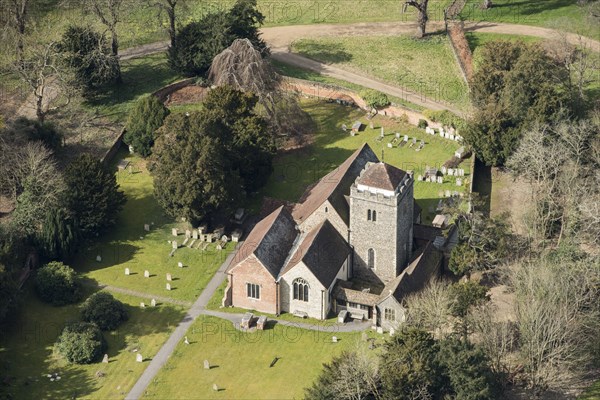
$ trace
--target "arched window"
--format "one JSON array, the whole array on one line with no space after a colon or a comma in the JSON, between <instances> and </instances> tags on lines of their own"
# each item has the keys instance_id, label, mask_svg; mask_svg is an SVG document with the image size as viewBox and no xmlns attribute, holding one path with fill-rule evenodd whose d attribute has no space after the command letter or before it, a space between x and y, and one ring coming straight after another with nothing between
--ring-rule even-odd
<instances>
[{"instance_id":1,"label":"arched window","mask_svg":"<svg viewBox=\"0 0 600 400\"><path fill-rule=\"evenodd\" d=\"M375 267L375 253L374 249L370 248L369 250L368 248L368 266L370 269L374 269Z\"/></svg>"},{"instance_id":2,"label":"arched window","mask_svg":"<svg viewBox=\"0 0 600 400\"><path fill-rule=\"evenodd\" d=\"M293 283L293 299L298 300L309 302L309 286L308 282L301 278L297 278Z\"/></svg>"},{"instance_id":3,"label":"arched window","mask_svg":"<svg viewBox=\"0 0 600 400\"><path fill-rule=\"evenodd\" d=\"M371 210L369 209L367 213L367 220L369 220L370 222L371 218Z\"/></svg>"},{"instance_id":4,"label":"arched window","mask_svg":"<svg viewBox=\"0 0 600 400\"><path fill-rule=\"evenodd\" d=\"M326 205L325 210L326 214L328 212L328 208Z\"/></svg>"},{"instance_id":5,"label":"arched window","mask_svg":"<svg viewBox=\"0 0 600 400\"><path fill-rule=\"evenodd\" d=\"M372 221L376 221L377 215L376 211L374 209L372 212Z\"/></svg>"}]
</instances>

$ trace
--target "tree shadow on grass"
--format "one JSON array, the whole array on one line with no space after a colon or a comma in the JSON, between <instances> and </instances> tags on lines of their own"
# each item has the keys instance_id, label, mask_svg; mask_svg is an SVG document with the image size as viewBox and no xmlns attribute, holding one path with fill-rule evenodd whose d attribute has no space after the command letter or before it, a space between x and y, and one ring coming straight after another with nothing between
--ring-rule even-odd
<instances>
[{"instance_id":1,"label":"tree shadow on grass","mask_svg":"<svg viewBox=\"0 0 600 400\"><path fill-rule=\"evenodd\" d=\"M312 59L334 64L347 62L352 60L353 56L345 50L343 44L339 43L330 43L324 44L312 42L308 43L299 43L296 50L303 55Z\"/></svg>"}]
</instances>

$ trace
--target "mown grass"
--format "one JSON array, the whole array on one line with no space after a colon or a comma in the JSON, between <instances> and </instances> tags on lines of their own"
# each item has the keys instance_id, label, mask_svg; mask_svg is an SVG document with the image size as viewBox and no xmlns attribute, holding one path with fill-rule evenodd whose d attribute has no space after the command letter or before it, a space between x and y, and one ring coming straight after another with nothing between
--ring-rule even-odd
<instances>
[{"instance_id":1,"label":"mown grass","mask_svg":"<svg viewBox=\"0 0 600 400\"><path fill-rule=\"evenodd\" d=\"M178 223L166 216L153 195L153 180L146 168L143 160L137 157L127 157L133 167L133 174L126 171L117 172L117 181L127 197L127 201L118 218L116 226L108 233L91 245L81 250L70 263L74 268L83 272L86 277L102 283L149 294L169 297L177 300L192 301L196 299L234 246L231 242L225 250L217 250L214 242L204 251L195 248L200 242L196 241L194 248L180 247L171 258L172 245L168 242L175 239L180 246L186 237L182 234L176 237L172 236L171 229L177 227L182 232L191 228L185 223ZM171 291L166 290L166 273L172 273ZM150 232L144 231L144 224L151 224ZM129 268L132 274L128 276L124 275L125 268ZM144 270L150 271L150 278L144 278ZM178 262L183 262L184 268L178 268ZM96 255L101 255L101 262L96 261Z\"/></svg>"},{"instance_id":2,"label":"mown grass","mask_svg":"<svg viewBox=\"0 0 600 400\"><path fill-rule=\"evenodd\" d=\"M568 0L534 0L530 1L512 0L493 0L494 6L488 10L481 9L482 0L468 0L460 16L462 19L483 22L499 22L546 27L584 35L596 39L600 39L600 21L590 16L585 7L579 6L576 1Z\"/></svg>"},{"instance_id":3,"label":"mown grass","mask_svg":"<svg viewBox=\"0 0 600 400\"><path fill-rule=\"evenodd\" d=\"M303 149L292 151L278 155L274 162L274 171L267 183L254 198L256 209L265 196L291 201L298 201L305 188L338 166L365 142L371 146L379 158L383 158L385 162L405 170L413 170L416 176L423 174L427 166L440 167L444 162L452 157L454 153L461 145L457 142L426 134L423 129L379 115L373 118L374 129L370 129L364 112L357 109L319 101L307 100L302 103L304 110L308 112L318 125L311 144ZM443 184L423 182L415 182L414 194L418 204L422 207L425 221L431 221L435 206L445 190L464 192L467 190L467 180L471 178L469 163L464 161L460 166L465 169L465 178L462 186L456 186L456 177L445 177ZM408 146L388 148L387 144L393 140L396 132L408 135L410 139L425 140L426 146L418 152ZM362 120L365 129L353 137L341 129L342 123L350 127L355 120ZM384 128L385 137L382 141L378 141L381 126Z\"/></svg>"},{"instance_id":4,"label":"mown grass","mask_svg":"<svg viewBox=\"0 0 600 400\"><path fill-rule=\"evenodd\" d=\"M27 286L20 313L0 338L0 356L2 360L2 369L3 385L0 385L0 397L19 399L62 399L75 398L98 399L114 399L123 398L147 366L147 361L154 356L184 314L182 307L161 303L157 307L141 309L138 304L149 299L113 293L116 298L125 303L130 318L115 331L103 333L108 345L109 364L97 363L86 365L71 365L53 352L53 346L65 324L79 319L79 305L53 307L38 300L30 282ZM132 351L137 348L146 361L142 363L135 362L136 354ZM57 381L51 381L46 375L58 373L61 379Z\"/></svg>"},{"instance_id":5,"label":"mown grass","mask_svg":"<svg viewBox=\"0 0 600 400\"><path fill-rule=\"evenodd\" d=\"M292 44L293 51L316 60L341 66L409 89L435 100L454 105L464 110L469 108L468 90L455 59L447 37L438 33L419 40L407 35L397 36L372 36L301 39Z\"/></svg>"},{"instance_id":6,"label":"mown grass","mask_svg":"<svg viewBox=\"0 0 600 400\"><path fill-rule=\"evenodd\" d=\"M323 363L330 361L333 356L346 349L361 345L361 333L335 333L324 331L311 331L280 325L270 326L267 330L248 333L236 330L230 322L207 316L200 316L186 333L191 345L179 344L170 358L147 389L143 399L187 399L191 398L214 399L282 399L303 398L303 388L311 385L319 374ZM212 367L208 370L203 369L203 360L208 360ZM339 338L339 343L332 343L332 334ZM213 384L218 385L220 391L213 391ZM274 366L270 367L274 357L278 359Z\"/></svg>"}]
</instances>

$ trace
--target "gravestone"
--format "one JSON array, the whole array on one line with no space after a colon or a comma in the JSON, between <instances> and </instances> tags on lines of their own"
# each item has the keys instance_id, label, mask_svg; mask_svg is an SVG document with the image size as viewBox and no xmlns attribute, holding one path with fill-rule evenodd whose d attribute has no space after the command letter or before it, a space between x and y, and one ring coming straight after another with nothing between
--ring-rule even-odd
<instances>
[{"instance_id":1,"label":"gravestone","mask_svg":"<svg viewBox=\"0 0 600 400\"><path fill-rule=\"evenodd\" d=\"M462 186L463 181L461 180L463 179L458 178L456 181L456 185L458 186Z\"/></svg>"},{"instance_id":2,"label":"gravestone","mask_svg":"<svg viewBox=\"0 0 600 400\"><path fill-rule=\"evenodd\" d=\"M218 388L217 384L213 384L213 391L217 391L218 392L219 390L219 386Z\"/></svg>"},{"instance_id":3,"label":"gravestone","mask_svg":"<svg viewBox=\"0 0 600 400\"><path fill-rule=\"evenodd\" d=\"M347 131L347 127L346 124L342 124L342 129L345 133Z\"/></svg>"},{"instance_id":4,"label":"gravestone","mask_svg":"<svg viewBox=\"0 0 600 400\"><path fill-rule=\"evenodd\" d=\"M172 249L175 250L178 248L178 244L177 241L172 241Z\"/></svg>"},{"instance_id":5,"label":"gravestone","mask_svg":"<svg viewBox=\"0 0 600 400\"><path fill-rule=\"evenodd\" d=\"M199 237L198 231L195 228L192 232L192 235L193 239L197 240Z\"/></svg>"},{"instance_id":6,"label":"gravestone","mask_svg":"<svg viewBox=\"0 0 600 400\"><path fill-rule=\"evenodd\" d=\"M140 305L141 308L145 308L145 303L143 302L141 302Z\"/></svg>"},{"instance_id":7,"label":"gravestone","mask_svg":"<svg viewBox=\"0 0 600 400\"><path fill-rule=\"evenodd\" d=\"M445 190L444 195L446 197L451 197L451 193L450 190Z\"/></svg>"},{"instance_id":8,"label":"gravestone","mask_svg":"<svg viewBox=\"0 0 600 400\"><path fill-rule=\"evenodd\" d=\"M129 276L130 274L130 270L129 268L125 268L125 275Z\"/></svg>"},{"instance_id":9,"label":"gravestone","mask_svg":"<svg viewBox=\"0 0 600 400\"><path fill-rule=\"evenodd\" d=\"M109 359L108 354L104 354L104 356L102 360L102 363L109 363Z\"/></svg>"},{"instance_id":10,"label":"gravestone","mask_svg":"<svg viewBox=\"0 0 600 400\"><path fill-rule=\"evenodd\" d=\"M149 278L150 276L150 274L148 270L145 270L144 272L144 276L145 278Z\"/></svg>"},{"instance_id":11,"label":"gravestone","mask_svg":"<svg viewBox=\"0 0 600 400\"><path fill-rule=\"evenodd\" d=\"M453 176L454 174L454 170L452 168L448 168L447 171L448 175Z\"/></svg>"},{"instance_id":12,"label":"gravestone","mask_svg":"<svg viewBox=\"0 0 600 400\"><path fill-rule=\"evenodd\" d=\"M178 229L176 228L172 228L172 235L174 236L178 236Z\"/></svg>"},{"instance_id":13,"label":"gravestone","mask_svg":"<svg viewBox=\"0 0 600 400\"><path fill-rule=\"evenodd\" d=\"M368 339L368 335L364 332L362 332L361 337L362 341L367 341Z\"/></svg>"},{"instance_id":14,"label":"gravestone","mask_svg":"<svg viewBox=\"0 0 600 400\"><path fill-rule=\"evenodd\" d=\"M450 134L449 137L450 140L455 140L455 138L453 134Z\"/></svg>"},{"instance_id":15,"label":"gravestone","mask_svg":"<svg viewBox=\"0 0 600 400\"><path fill-rule=\"evenodd\" d=\"M172 281L172 277L171 273L167 273L166 276L166 280L168 281Z\"/></svg>"},{"instance_id":16,"label":"gravestone","mask_svg":"<svg viewBox=\"0 0 600 400\"><path fill-rule=\"evenodd\" d=\"M444 178L440 176L438 176L437 179L437 183L444 183Z\"/></svg>"},{"instance_id":17,"label":"gravestone","mask_svg":"<svg viewBox=\"0 0 600 400\"><path fill-rule=\"evenodd\" d=\"M417 138L415 137L413 137L412 143L415 144L417 143Z\"/></svg>"},{"instance_id":18,"label":"gravestone","mask_svg":"<svg viewBox=\"0 0 600 400\"><path fill-rule=\"evenodd\" d=\"M184 339L184 343L187 345L191 344L190 343L187 336L185 336Z\"/></svg>"},{"instance_id":19,"label":"gravestone","mask_svg":"<svg viewBox=\"0 0 600 400\"><path fill-rule=\"evenodd\" d=\"M103 261L102 260L102 259L101 255L97 255L96 257L96 261L99 262Z\"/></svg>"},{"instance_id":20,"label":"gravestone","mask_svg":"<svg viewBox=\"0 0 600 400\"><path fill-rule=\"evenodd\" d=\"M369 128L372 129L374 129L374 125L372 121L369 123Z\"/></svg>"},{"instance_id":21,"label":"gravestone","mask_svg":"<svg viewBox=\"0 0 600 400\"><path fill-rule=\"evenodd\" d=\"M392 143L388 143L387 146L389 148L393 148L393 144Z\"/></svg>"},{"instance_id":22,"label":"gravestone","mask_svg":"<svg viewBox=\"0 0 600 400\"><path fill-rule=\"evenodd\" d=\"M152 307L156 307L157 302L156 301L154 298L151 300L151 305Z\"/></svg>"},{"instance_id":23,"label":"gravestone","mask_svg":"<svg viewBox=\"0 0 600 400\"><path fill-rule=\"evenodd\" d=\"M444 174L444 176L447 172L447 168L444 166L442 166L441 169L442 174Z\"/></svg>"},{"instance_id":24,"label":"gravestone","mask_svg":"<svg viewBox=\"0 0 600 400\"><path fill-rule=\"evenodd\" d=\"M404 142L408 142L408 137L409 139L408 135L404 135L404 139L403 137Z\"/></svg>"},{"instance_id":25,"label":"gravestone","mask_svg":"<svg viewBox=\"0 0 600 400\"><path fill-rule=\"evenodd\" d=\"M208 360L204 360L204 369L209 370L210 368L210 364Z\"/></svg>"},{"instance_id":26,"label":"gravestone","mask_svg":"<svg viewBox=\"0 0 600 400\"><path fill-rule=\"evenodd\" d=\"M336 343L338 342L338 338L335 336L333 336L332 339L332 343Z\"/></svg>"},{"instance_id":27,"label":"gravestone","mask_svg":"<svg viewBox=\"0 0 600 400\"><path fill-rule=\"evenodd\" d=\"M148 224L144 224L144 230L146 231L150 231L150 225Z\"/></svg>"},{"instance_id":28,"label":"gravestone","mask_svg":"<svg viewBox=\"0 0 600 400\"><path fill-rule=\"evenodd\" d=\"M381 127L380 136L382 139L384 136L384 129L385 128Z\"/></svg>"},{"instance_id":29,"label":"gravestone","mask_svg":"<svg viewBox=\"0 0 600 400\"><path fill-rule=\"evenodd\" d=\"M183 268L183 263L182 262L178 262L178 266L179 268Z\"/></svg>"},{"instance_id":30,"label":"gravestone","mask_svg":"<svg viewBox=\"0 0 600 400\"><path fill-rule=\"evenodd\" d=\"M395 137L398 139L399 139L401 135L399 134L401 133L395 133Z\"/></svg>"},{"instance_id":31,"label":"gravestone","mask_svg":"<svg viewBox=\"0 0 600 400\"><path fill-rule=\"evenodd\" d=\"M190 230L186 230L185 233L185 235L186 239L192 238L191 237L192 234Z\"/></svg>"},{"instance_id":32,"label":"gravestone","mask_svg":"<svg viewBox=\"0 0 600 400\"><path fill-rule=\"evenodd\" d=\"M418 181L422 181L423 179L422 175L418 175L417 180Z\"/></svg>"},{"instance_id":33,"label":"gravestone","mask_svg":"<svg viewBox=\"0 0 600 400\"><path fill-rule=\"evenodd\" d=\"M167 291L171 291L171 286L168 282L166 285L166 289Z\"/></svg>"},{"instance_id":34,"label":"gravestone","mask_svg":"<svg viewBox=\"0 0 600 400\"><path fill-rule=\"evenodd\" d=\"M377 327L376 330L378 334L383 334L383 328L381 327Z\"/></svg>"},{"instance_id":35,"label":"gravestone","mask_svg":"<svg viewBox=\"0 0 600 400\"><path fill-rule=\"evenodd\" d=\"M394 328L390 328L389 333L390 336L394 336L395 332L395 329Z\"/></svg>"},{"instance_id":36,"label":"gravestone","mask_svg":"<svg viewBox=\"0 0 600 400\"><path fill-rule=\"evenodd\" d=\"M143 358L142 354L138 353L137 355L136 353L136 362L143 362Z\"/></svg>"}]
</instances>

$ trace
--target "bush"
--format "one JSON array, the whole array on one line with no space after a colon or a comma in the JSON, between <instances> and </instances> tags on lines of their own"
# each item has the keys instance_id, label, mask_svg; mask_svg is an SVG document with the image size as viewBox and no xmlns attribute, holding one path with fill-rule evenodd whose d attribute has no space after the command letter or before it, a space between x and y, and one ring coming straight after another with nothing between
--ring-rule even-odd
<instances>
[{"instance_id":1,"label":"bush","mask_svg":"<svg viewBox=\"0 0 600 400\"><path fill-rule=\"evenodd\" d=\"M83 322L77 322L66 326L59 337L55 346L56 350L71 363L80 364L89 364L100 359L106 348L106 342L100 330L95 324Z\"/></svg>"},{"instance_id":2,"label":"bush","mask_svg":"<svg viewBox=\"0 0 600 400\"><path fill-rule=\"evenodd\" d=\"M89 297L82 306L81 314L84 321L94 323L102 330L113 330L123 322L127 320L128 316L123 303L113 297L112 294L105 292L98 292Z\"/></svg>"},{"instance_id":3,"label":"bush","mask_svg":"<svg viewBox=\"0 0 600 400\"><path fill-rule=\"evenodd\" d=\"M55 306L60 306L77 302L81 299L80 284L77 278L76 272L68 266L60 262L50 262L38 270L36 275L35 284L36 291L38 295L42 300Z\"/></svg>"},{"instance_id":4,"label":"bush","mask_svg":"<svg viewBox=\"0 0 600 400\"><path fill-rule=\"evenodd\" d=\"M19 117L12 123L12 129L18 136L22 136L29 141L41 141L45 146L54 151L61 147L63 137L52 123L43 123L23 117Z\"/></svg>"},{"instance_id":5,"label":"bush","mask_svg":"<svg viewBox=\"0 0 600 400\"><path fill-rule=\"evenodd\" d=\"M124 138L124 142L134 148L135 152L139 154L143 157L147 157L151 154L154 143L156 130L161 127L165 118L170 112L156 96L151 95L140 98L135 104L129 114L126 126L126 132Z\"/></svg>"},{"instance_id":6,"label":"bush","mask_svg":"<svg viewBox=\"0 0 600 400\"><path fill-rule=\"evenodd\" d=\"M431 110L427 109L423 111L423 115L433 122L438 122L447 127L459 128L463 126L465 122L464 120L455 114L450 111L446 110Z\"/></svg>"},{"instance_id":7,"label":"bush","mask_svg":"<svg viewBox=\"0 0 600 400\"><path fill-rule=\"evenodd\" d=\"M419 119L417 127L423 129L429 126L427 121L423 119Z\"/></svg>"},{"instance_id":8,"label":"bush","mask_svg":"<svg viewBox=\"0 0 600 400\"><path fill-rule=\"evenodd\" d=\"M390 101L386 94L375 90L369 89L361 91L360 95L366 103L368 107L376 109L384 108L390 104Z\"/></svg>"}]
</instances>

